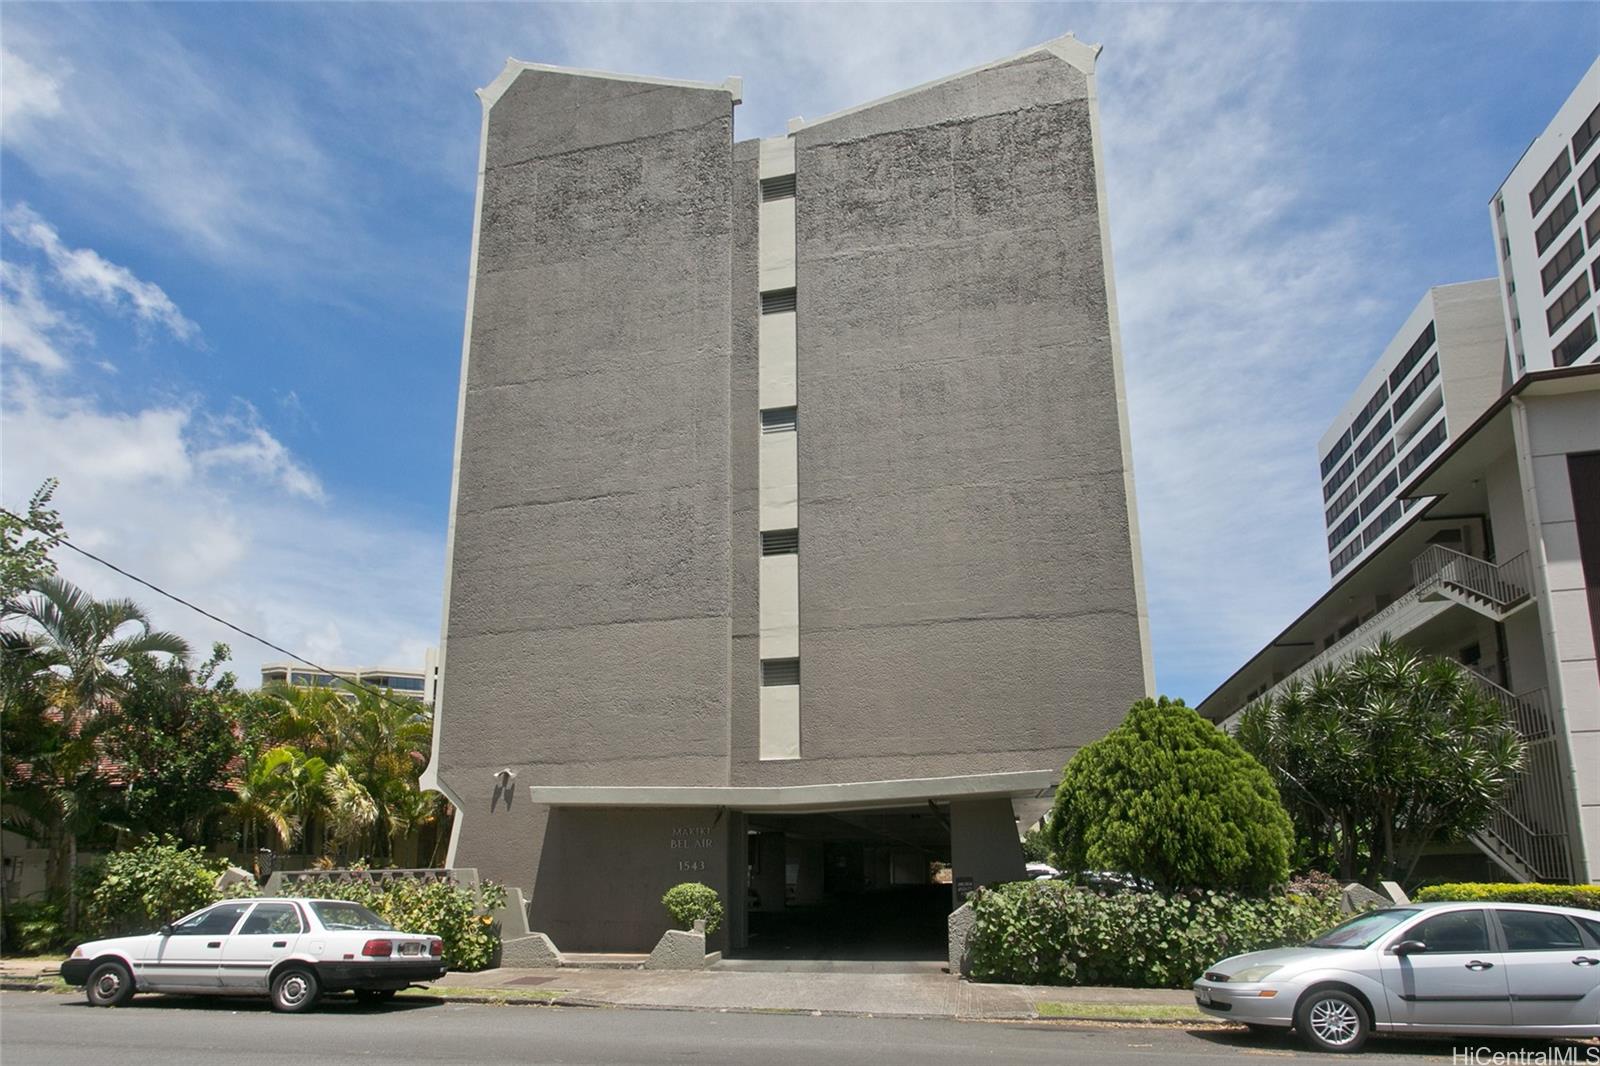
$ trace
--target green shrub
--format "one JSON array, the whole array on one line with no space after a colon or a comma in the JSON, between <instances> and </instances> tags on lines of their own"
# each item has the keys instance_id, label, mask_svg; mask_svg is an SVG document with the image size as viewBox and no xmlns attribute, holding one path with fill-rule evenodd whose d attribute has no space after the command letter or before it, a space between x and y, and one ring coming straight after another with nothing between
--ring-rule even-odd
<instances>
[{"instance_id":1,"label":"green shrub","mask_svg":"<svg viewBox=\"0 0 1600 1066\"><path fill-rule=\"evenodd\" d=\"M1294 831L1269 773L1232 738L1180 702L1164 698L1136 702L1121 725L1105 737L1081 749L1066 766L1048 824L1056 850L1068 870L1103 870L1140 875L1165 888L1215 888L1259 893L1287 879Z\"/></svg>"},{"instance_id":2,"label":"green shrub","mask_svg":"<svg viewBox=\"0 0 1600 1066\"><path fill-rule=\"evenodd\" d=\"M207 858L199 848L180 848L175 841L168 839L109 854L80 873L79 888L84 933L98 937L134 932L148 932L217 900L214 884L227 862Z\"/></svg>"},{"instance_id":3,"label":"green shrub","mask_svg":"<svg viewBox=\"0 0 1600 1066\"><path fill-rule=\"evenodd\" d=\"M0 921L0 950L9 955L34 955L54 953L70 946L72 938L66 928L64 905L57 901L19 901L5 905Z\"/></svg>"},{"instance_id":4,"label":"green shrub","mask_svg":"<svg viewBox=\"0 0 1600 1066\"><path fill-rule=\"evenodd\" d=\"M1057 881L1011 883L977 892L974 901L975 924L969 941L974 979L1013 983L1185 988L1210 965L1230 955L1308 941L1340 921L1338 900L1291 894L1252 898L1223 892L1101 894Z\"/></svg>"},{"instance_id":5,"label":"green shrub","mask_svg":"<svg viewBox=\"0 0 1600 1066\"><path fill-rule=\"evenodd\" d=\"M1600 911L1600 885L1588 884L1573 885L1533 883L1448 883L1424 887L1415 894L1417 902L1438 901L1478 901L1537 904L1569 907Z\"/></svg>"},{"instance_id":6,"label":"green shrub","mask_svg":"<svg viewBox=\"0 0 1600 1066\"><path fill-rule=\"evenodd\" d=\"M706 935L711 935L719 926L725 912L718 893L707 885L697 882L686 882L674 886L663 895L662 901L676 925L684 929L691 929L695 920L704 919Z\"/></svg>"},{"instance_id":7,"label":"green shrub","mask_svg":"<svg viewBox=\"0 0 1600 1066\"><path fill-rule=\"evenodd\" d=\"M497 959L501 934L491 914L480 912L505 906L505 889L491 882L482 882L477 893L447 881L426 882L412 879L396 879L378 883L363 879L298 881L286 887L284 894L303 897L346 900L368 907L402 932L430 933L442 938L444 955L452 970L473 971L489 968Z\"/></svg>"}]
</instances>

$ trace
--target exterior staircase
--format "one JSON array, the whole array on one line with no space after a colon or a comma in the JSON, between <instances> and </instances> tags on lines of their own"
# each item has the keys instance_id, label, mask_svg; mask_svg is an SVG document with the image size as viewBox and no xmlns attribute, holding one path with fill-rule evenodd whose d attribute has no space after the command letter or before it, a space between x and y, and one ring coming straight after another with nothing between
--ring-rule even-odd
<instances>
[{"instance_id":1,"label":"exterior staircase","mask_svg":"<svg viewBox=\"0 0 1600 1066\"><path fill-rule=\"evenodd\" d=\"M1531 581L1529 560L1526 552L1498 565L1439 545L1431 545L1411 563L1415 591L1424 601L1453 600L1496 621L1502 621L1531 602Z\"/></svg>"},{"instance_id":2,"label":"exterior staircase","mask_svg":"<svg viewBox=\"0 0 1600 1066\"><path fill-rule=\"evenodd\" d=\"M1472 675L1486 695L1500 704L1515 725L1525 746L1525 770L1486 827L1468 838L1494 862L1518 881L1568 881L1572 874L1559 751L1544 689L1517 695L1474 671Z\"/></svg>"}]
</instances>

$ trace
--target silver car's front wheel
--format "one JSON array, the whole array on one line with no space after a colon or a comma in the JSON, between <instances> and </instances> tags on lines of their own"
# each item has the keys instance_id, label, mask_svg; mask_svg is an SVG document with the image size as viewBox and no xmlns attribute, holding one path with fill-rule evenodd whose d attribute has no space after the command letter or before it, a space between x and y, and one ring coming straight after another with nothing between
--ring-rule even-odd
<instances>
[{"instance_id":1,"label":"silver car's front wheel","mask_svg":"<svg viewBox=\"0 0 1600 1066\"><path fill-rule=\"evenodd\" d=\"M1341 988L1317 989L1303 997L1296 1011L1296 1027L1303 1039L1318 1050L1337 1052L1355 1052L1364 1045L1370 1033L1370 1023L1365 1008L1357 997Z\"/></svg>"}]
</instances>

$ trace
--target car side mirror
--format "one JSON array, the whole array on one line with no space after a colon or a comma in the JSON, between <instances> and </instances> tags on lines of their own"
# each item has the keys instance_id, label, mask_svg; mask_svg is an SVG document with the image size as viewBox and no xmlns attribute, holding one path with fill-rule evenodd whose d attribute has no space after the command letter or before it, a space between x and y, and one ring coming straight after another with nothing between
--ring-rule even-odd
<instances>
[{"instance_id":1,"label":"car side mirror","mask_svg":"<svg viewBox=\"0 0 1600 1066\"><path fill-rule=\"evenodd\" d=\"M164 923L159 930L159 935L166 937L170 937L174 932L174 926L169 923Z\"/></svg>"},{"instance_id":2,"label":"car side mirror","mask_svg":"<svg viewBox=\"0 0 1600 1066\"><path fill-rule=\"evenodd\" d=\"M1391 948L1391 953L1398 956L1403 956L1420 953L1425 953L1427 949L1425 943L1421 941L1408 939L1399 942Z\"/></svg>"}]
</instances>

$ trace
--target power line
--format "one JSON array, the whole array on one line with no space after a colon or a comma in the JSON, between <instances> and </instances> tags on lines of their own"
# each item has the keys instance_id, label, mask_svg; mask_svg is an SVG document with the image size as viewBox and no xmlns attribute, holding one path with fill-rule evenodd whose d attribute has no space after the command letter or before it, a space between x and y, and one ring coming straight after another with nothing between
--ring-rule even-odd
<instances>
[{"instance_id":1,"label":"power line","mask_svg":"<svg viewBox=\"0 0 1600 1066\"><path fill-rule=\"evenodd\" d=\"M403 704L393 697L358 680L351 680L338 676L334 671L242 627L105 559L73 543L60 534L52 534L6 508L0 507L0 512L30 529L42 533L55 545L63 546L125 577L242 635L353 688L357 688L398 707L404 706L415 707L417 701L405 700Z\"/></svg>"}]
</instances>

